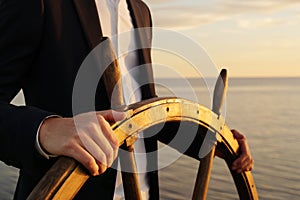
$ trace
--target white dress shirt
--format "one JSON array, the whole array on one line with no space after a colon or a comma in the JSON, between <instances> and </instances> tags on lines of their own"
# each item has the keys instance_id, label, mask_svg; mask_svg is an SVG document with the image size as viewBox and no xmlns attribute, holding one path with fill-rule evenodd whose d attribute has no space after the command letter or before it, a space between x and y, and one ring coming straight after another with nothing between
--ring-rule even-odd
<instances>
[{"instance_id":1,"label":"white dress shirt","mask_svg":"<svg viewBox=\"0 0 300 200\"><path fill-rule=\"evenodd\" d=\"M134 51L129 51L136 49L135 36L133 32L126 34L134 29L132 21L126 0L95 0L101 25L103 35L113 39L112 44L115 52L118 58L122 77L122 84L124 100L127 105L134 103L141 100L141 93L138 83L133 78L136 73L131 69L138 65L138 54ZM135 156L136 162L141 192L143 199L149 199L149 186L147 181L146 172L147 161L146 158L144 140L140 139L134 144L136 153ZM115 191L114 200L119 200L124 199L124 194L121 173L118 169ZM128 51L124 54L124 49ZM121 37L117 36L122 33ZM122 51L122 55L118 54Z\"/></svg>"}]
</instances>

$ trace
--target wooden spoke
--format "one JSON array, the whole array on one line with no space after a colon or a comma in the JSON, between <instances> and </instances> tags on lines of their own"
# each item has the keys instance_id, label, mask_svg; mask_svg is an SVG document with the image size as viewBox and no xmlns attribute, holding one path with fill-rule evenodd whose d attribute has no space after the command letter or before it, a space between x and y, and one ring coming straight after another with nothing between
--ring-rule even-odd
<instances>
[{"instance_id":1,"label":"wooden spoke","mask_svg":"<svg viewBox=\"0 0 300 200\"><path fill-rule=\"evenodd\" d=\"M200 152L204 155L203 159L201 156L200 159L201 159L195 184L194 189L193 196L192 200L206 200L208 189L210 178L213 163L213 159L215 154L216 143L217 141L214 137L212 141L210 141L209 137L205 137L202 146L205 148L200 148ZM228 77L227 70L223 68L217 80L214 90L212 111L219 115L221 115L221 110L226 98L227 91L228 85ZM209 133L208 134L212 135L215 133Z\"/></svg>"}]
</instances>

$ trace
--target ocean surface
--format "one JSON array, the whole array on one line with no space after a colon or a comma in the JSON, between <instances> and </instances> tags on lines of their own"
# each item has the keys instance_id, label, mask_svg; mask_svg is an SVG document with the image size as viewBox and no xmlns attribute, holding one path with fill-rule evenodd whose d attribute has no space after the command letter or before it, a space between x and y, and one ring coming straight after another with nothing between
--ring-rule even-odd
<instances>
[{"instance_id":1,"label":"ocean surface","mask_svg":"<svg viewBox=\"0 0 300 200\"><path fill-rule=\"evenodd\" d=\"M229 81L229 89L226 104L222 112L226 117L226 122L230 128L238 129L246 135L255 161L255 166L253 170L253 175L260 199L264 200L296 200L300 198L300 171L299 173L300 162L300 78L231 78ZM193 188L198 167L198 162L184 156L180 156L173 164L160 170L159 176L161 199L190 199L192 194ZM190 79L186 82L182 82L174 79L158 79L160 86L157 87L159 96L168 96L175 95L196 101L205 106L211 107L211 96L203 80ZM208 199L238 199L237 192L228 169L223 160L216 158L214 162L211 180L209 186ZM12 199L18 174L17 170L0 162L0 200ZM178 153L170 149L170 150L159 154L160 163L164 164L165 158L178 157ZM19 97L14 102L18 104L21 102ZM210 81L207 85L211 86ZM191 95L194 91L195 95Z\"/></svg>"}]
</instances>

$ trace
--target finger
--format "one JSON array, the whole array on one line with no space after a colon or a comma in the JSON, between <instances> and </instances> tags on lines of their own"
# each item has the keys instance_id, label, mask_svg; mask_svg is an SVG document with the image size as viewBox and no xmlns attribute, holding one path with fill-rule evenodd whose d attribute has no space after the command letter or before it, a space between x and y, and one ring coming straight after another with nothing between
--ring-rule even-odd
<instances>
[{"instance_id":1,"label":"finger","mask_svg":"<svg viewBox=\"0 0 300 200\"><path fill-rule=\"evenodd\" d=\"M236 139L247 139L244 137L246 136L242 134L238 131L234 129L231 130L233 134Z\"/></svg>"},{"instance_id":2,"label":"finger","mask_svg":"<svg viewBox=\"0 0 300 200\"><path fill-rule=\"evenodd\" d=\"M76 143L76 144L73 145L72 148L68 148L68 151L64 151L66 152L65 156L73 157L76 160L83 165L86 169L90 171L91 175L94 176L99 175L99 165L97 164L95 159L91 156L89 152L86 151L83 147Z\"/></svg>"},{"instance_id":3,"label":"finger","mask_svg":"<svg viewBox=\"0 0 300 200\"><path fill-rule=\"evenodd\" d=\"M252 169L254 165L254 161L251 156L245 155L241 155L239 159L238 157L237 161L236 159L232 165L231 169L238 172L239 173L243 171L248 171L252 170Z\"/></svg>"},{"instance_id":4,"label":"finger","mask_svg":"<svg viewBox=\"0 0 300 200\"><path fill-rule=\"evenodd\" d=\"M254 166L254 159L251 159L251 166L249 170L249 171L253 170Z\"/></svg>"},{"instance_id":5,"label":"finger","mask_svg":"<svg viewBox=\"0 0 300 200\"><path fill-rule=\"evenodd\" d=\"M101 130L102 132L110 143L111 143L114 150L118 148L119 144L119 142L117 138L110 125L103 116L99 115L98 117L98 121L100 125Z\"/></svg>"},{"instance_id":6,"label":"finger","mask_svg":"<svg viewBox=\"0 0 300 200\"><path fill-rule=\"evenodd\" d=\"M102 163L107 165L107 167L110 167L117 156L118 150L118 142L117 138L111 128L111 127L105 119L101 116L99 116L98 119L99 124L91 124L89 128L90 136L95 143L99 146L104 153L105 154L107 163Z\"/></svg>"},{"instance_id":7,"label":"finger","mask_svg":"<svg viewBox=\"0 0 300 200\"><path fill-rule=\"evenodd\" d=\"M117 138L115 134L112 130L111 127L105 119L101 118L99 120L99 124L101 124L101 128L100 126L101 132L102 132L104 137L105 137L105 141L107 141L110 146L113 153L112 162L115 158L116 159L118 153L119 143Z\"/></svg>"},{"instance_id":8,"label":"finger","mask_svg":"<svg viewBox=\"0 0 300 200\"><path fill-rule=\"evenodd\" d=\"M106 167L111 167L111 166L113 162L116 157L117 152L116 148L119 147L116 145L111 143L105 135L108 133L103 133L106 131L102 131L102 128L98 126L97 129L99 129L92 134L91 133L91 138L94 146L95 145L96 145L95 149L101 150L101 152L103 152L106 158L106 163L102 162L103 161L98 159L97 160L102 163L102 165L106 165Z\"/></svg>"},{"instance_id":9,"label":"finger","mask_svg":"<svg viewBox=\"0 0 300 200\"><path fill-rule=\"evenodd\" d=\"M242 152L237 159L233 162L232 167L234 170L235 170L241 166L242 166L242 162L243 164L250 156L247 154L243 152Z\"/></svg>"},{"instance_id":10,"label":"finger","mask_svg":"<svg viewBox=\"0 0 300 200\"><path fill-rule=\"evenodd\" d=\"M112 123L123 120L126 118L126 113L124 112L120 112L112 110L107 110L105 111L98 111L97 114L102 115L105 119L111 123Z\"/></svg>"},{"instance_id":11,"label":"finger","mask_svg":"<svg viewBox=\"0 0 300 200\"><path fill-rule=\"evenodd\" d=\"M254 161L251 157L250 160L251 161L249 161L247 166L242 170L246 171L251 171L253 169L254 165Z\"/></svg>"},{"instance_id":12,"label":"finger","mask_svg":"<svg viewBox=\"0 0 300 200\"><path fill-rule=\"evenodd\" d=\"M103 136L102 134L99 134L99 141L97 138L98 143L96 143L95 136L91 136L93 133L92 134L82 133L80 136L84 148L96 159L97 163L101 163L101 165L106 167L112 163L112 158L113 152L112 154L112 149L109 144ZM95 134L95 131L91 131L89 132L94 132ZM102 135L102 140L101 138Z\"/></svg>"},{"instance_id":13,"label":"finger","mask_svg":"<svg viewBox=\"0 0 300 200\"><path fill-rule=\"evenodd\" d=\"M104 166L101 162L98 162L96 161L99 167L98 173L100 174L104 173L107 169L108 168L105 164Z\"/></svg>"},{"instance_id":14,"label":"finger","mask_svg":"<svg viewBox=\"0 0 300 200\"><path fill-rule=\"evenodd\" d=\"M235 130L232 130L232 132L237 140L239 145L239 149L241 154L244 154L250 157L251 157L250 149L247 141L245 136L239 132Z\"/></svg>"},{"instance_id":15,"label":"finger","mask_svg":"<svg viewBox=\"0 0 300 200\"><path fill-rule=\"evenodd\" d=\"M252 168L252 160L251 158L247 158L242 164L241 162L241 166L235 171L238 173L240 173L244 171L250 171Z\"/></svg>"}]
</instances>

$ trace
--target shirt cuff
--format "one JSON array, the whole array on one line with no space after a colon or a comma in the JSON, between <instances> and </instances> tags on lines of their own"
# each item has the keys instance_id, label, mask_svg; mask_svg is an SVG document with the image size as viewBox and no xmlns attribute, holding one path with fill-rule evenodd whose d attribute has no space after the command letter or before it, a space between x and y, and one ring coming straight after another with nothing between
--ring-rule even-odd
<instances>
[{"instance_id":1,"label":"shirt cuff","mask_svg":"<svg viewBox=\"0 0 300 200\"><path fill-rule=\"evenodd\" d=\"M57 155L48 154L48 153L44 151L40 144L39 140L39 136L41 127L45 120L51 118L56 117L60 117L62 116L54 115L50 115L48 116L41 121L37 130L35 144L36 149L40 155L41 155L47 159L50 159L52 157L57 157Z\"/></svg>"}]
</instances>

